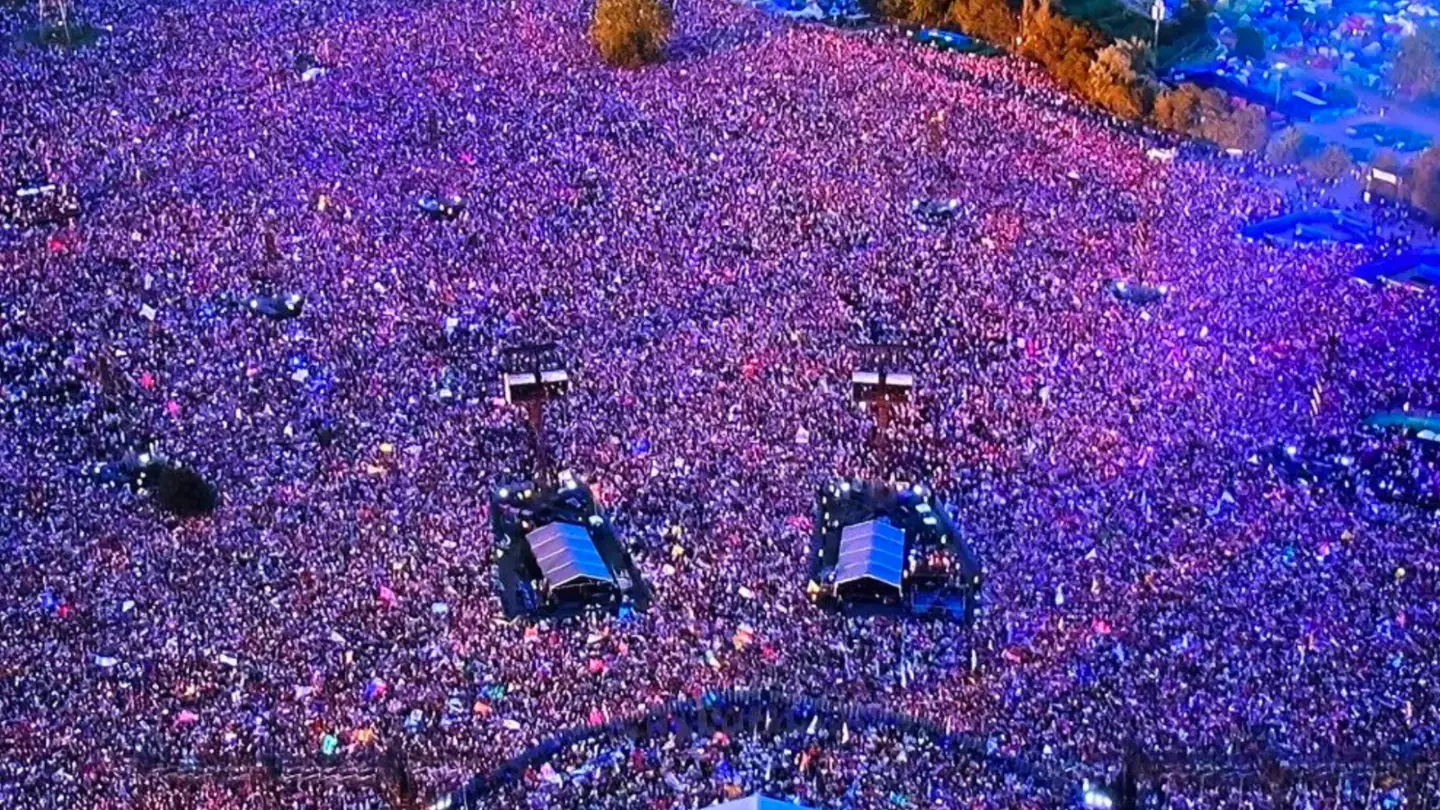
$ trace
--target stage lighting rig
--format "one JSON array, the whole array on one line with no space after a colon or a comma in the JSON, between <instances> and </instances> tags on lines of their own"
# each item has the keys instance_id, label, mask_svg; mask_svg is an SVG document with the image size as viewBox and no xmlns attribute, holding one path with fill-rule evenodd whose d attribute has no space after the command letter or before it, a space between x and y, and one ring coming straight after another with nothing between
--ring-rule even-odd
<instances>
[{"instance_id":1,"label":"stage lighting rig","mask_svg":"<svg viewBox=\"0 0 1440 810\"><path fill-rule=\"evenodd\" d=\"M975 614L983 579L983 568L946 504L926 485L841 479L818 489L813 517L808 592L815 603L847 613L907 615L922 618L938 618L969 623Z\"/></svg>"},{"instance_id":2,"label":"stage lighting rig","mask_svg":"<svg viewBox=\"0 0 1440 810\"><path fill-rule=\"evenodd\" d=\"M501 353L501 381L507 403L524 408L531 429L537 476L543 480L547 477L549 465L548 451L544 439L544 404L552 400L561 398L570 390L571 376L565 358L554 342L525 344L503 349Z\"/></svg>"},{"instance_id":3,"label":"stage lighting rig","mask_svg":"<svg viewBox=\"0 0 1440 810\"><path fill-rule=\"evenodd\" d=\"M909 402L912 398L916 379L913 360L913 347L898 343L874 343L855 346L857 361L851 375L852 399L863 408L871 408L875 416L875 428L871 436L872 447L883 448L892 405Z\"/></svg>"}]
</instances>

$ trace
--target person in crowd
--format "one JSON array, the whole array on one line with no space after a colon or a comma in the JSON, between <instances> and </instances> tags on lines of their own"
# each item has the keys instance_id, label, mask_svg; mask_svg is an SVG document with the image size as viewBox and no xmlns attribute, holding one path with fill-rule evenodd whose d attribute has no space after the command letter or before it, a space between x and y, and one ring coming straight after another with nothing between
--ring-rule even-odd
<instances>
[{"instance_id":1,"label":"person in crowd","mask_svg":"<svg viewBox=\"0 0 1440 810\"><path fill-rule=\"evenodd\" d=\"M603 67L585 41L585 3L323 0L283 3L94 0L83 11L114 29L84 49L22 49L0 62L0 177L55 182L77 201L63 221L0 231L0 805L17 809L384 807L377 767L400 751L422 797L442 794L567 728L722 689L771 689L890 709L985 739L988 752L1075 777L1111 778L1129 750L1212 758L1405 756L1440 745L1437 526L1432 513L1355 489L1294 483L1249 459L1280 442L1353 433L1375 411L1440 409L1436 296L1359 287L1349 275L1375 248L1282 248L1239 238L1243 224L1308 203L1309 189L1275 184L1266 169L1183 145L1173 163L1146 157L1170 141L1088 111L1027 62L931 52L882 33L795 27L723 0L683 3L668 63L633 73ZM684 749L613 741L580 745L500 794L508 807L700 807L737 790L771 790L828 807L1043 808L1074 800L953 756L927 737L858 729L850 738L706 739ZM499 348L554 339L573 360L574 390L546 418L554 458L592 484L656 595L646 614L530 626L506 621L495 592L487 493L533 465L524 419L496 396ZM951 506L987 569L983 614L973 626L840 617L814 609L803 590L814 487L837 476L926 481ZM847 401L855 347L877 335L917 346L917 395L894 415L883 454L866 441L871 420ZM213 480L222 502L210 517L169 518L143 493L97 481L94 466L147 452ZM1277 792L1176 776L1164 779L1166 807L1361 807L1358 791ZM304 296L298 317L268 318L247 304L257 296ZM1116 279L1165 292L1142 305L1109 294ZM947 217L916 217L915 202L956 200ZM428 216L420 199L458 200L453 218ZM1420 453L1403 459L1413 479L1436 472ZM7 32L30 12L0 10Z\"/></svg>"}]
</instances>

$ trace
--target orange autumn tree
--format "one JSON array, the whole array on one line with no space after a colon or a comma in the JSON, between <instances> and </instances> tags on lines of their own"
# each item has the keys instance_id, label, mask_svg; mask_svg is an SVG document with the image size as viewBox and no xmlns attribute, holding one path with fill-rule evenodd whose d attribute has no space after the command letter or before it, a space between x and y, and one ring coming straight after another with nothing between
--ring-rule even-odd
<instances>
[{"instance_id":1,"label":"orange autumn tree","mask_svg":"<svg viewBox=\"0 0 1440 810\"><path fill-rule=\"evenodd\" d=\"M589 33L592 42L604 61L615 67L634 68L663 61L673 25L673 12L665 0L598 0Z\"/></svg>"}]
</instances>

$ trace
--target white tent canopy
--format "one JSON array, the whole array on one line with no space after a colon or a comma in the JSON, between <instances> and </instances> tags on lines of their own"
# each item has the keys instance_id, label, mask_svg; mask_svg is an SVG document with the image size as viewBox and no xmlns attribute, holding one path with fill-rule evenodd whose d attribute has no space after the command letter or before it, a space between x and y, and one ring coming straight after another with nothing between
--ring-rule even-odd
<instances>
[{"instance_id":1,"label":"white tent canopy","mask_svg":"<svg viewBox=\"0 0 1440 810\"><path fill-rule=\"evenodd\" d=\"M526 538L549 587L554 589L566 586L613 582L613 575L601 556L587 531L581 526L556 522L527 533Z\"/></svg>"},{"instance_id":2,"label":"white tent canopy","mask_svg":"<svg viewBox=\"0 0 1440 810\"><path fill-rule=\"evenodd\" d=\"M845 527L841 535L835 581L837 586L867 578L899 590L902 586L904 534L884 517Z\"/></svg>"}]
</instances>

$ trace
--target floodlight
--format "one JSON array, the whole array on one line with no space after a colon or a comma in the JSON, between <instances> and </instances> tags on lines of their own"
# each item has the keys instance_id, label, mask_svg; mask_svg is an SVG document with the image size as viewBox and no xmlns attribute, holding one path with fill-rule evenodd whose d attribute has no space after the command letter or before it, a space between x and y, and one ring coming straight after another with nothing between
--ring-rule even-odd
<instances>
[{"instance_id":1,"label":"floodlight","mask_svg":"<svg viewBox=\"0 0 1440 810\"><path fill-rule=\"evenodd\" d=\"M909 388L914 386L914 375L909 373L900 373L893 372L885 374L885 381L888 386Z\"/></svg>"},{"instance_id":2,"label":"floodlight","mask_svg":"<svg viewBox=\"0 0 1440 810\"><path fill-rule=\"evenodd\" d=\"M1086 779L1082 784L1082 802L1084 807L1090 810L1111 810L1115 803L1113 796L1107 791L1093 785Z\"/></svg>"}]
</instances>

